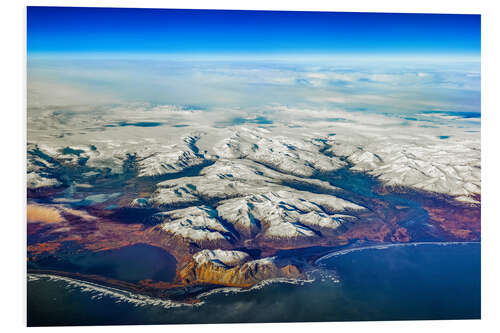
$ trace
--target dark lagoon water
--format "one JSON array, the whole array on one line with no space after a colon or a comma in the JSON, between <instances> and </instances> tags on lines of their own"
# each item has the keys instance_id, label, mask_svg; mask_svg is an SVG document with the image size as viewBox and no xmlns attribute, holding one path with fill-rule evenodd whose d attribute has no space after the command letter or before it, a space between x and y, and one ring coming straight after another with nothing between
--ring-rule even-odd
<instances>
[{"instance_id":1,"label":"dark lagoon water","mask_svg":"<svg viewBox=\"0 0 500 333\"><path fill-rule=\"evenodd\" d=\"M59 270L72 273L95 274L104 277L130 282L136 282L146 279L153 279L157 281L171 281L175 276L176 266L177 262L171 254L160 248L145 244L135 244L117 249L96 252L86 251L79 254L73 254L62 259L49 256L42 258L35 263L30 263L29 268L33 269L54 270Z\"/></svg>"},{"instance_id":2,"label":"dark lagoon water","mask_svg":"<svg viewBox=\"0 0 500 333\"><path fill-rule=\"evenodd\" d=\"M318 268L310 273L308 280L298 281L265 282L250 289L222 288L198 296L199 304L191 305L150 298L111 288L107 288L90 283L46 275L28 274L28 322L29 326L58 325L154 324L183 323L223 323L266 322L384 320L457 319L480 319L480 243L430 243L413 245L379 247L369 247L362 250L346 250L324 257L317 261Z\"/></svg>"}]
</instances>

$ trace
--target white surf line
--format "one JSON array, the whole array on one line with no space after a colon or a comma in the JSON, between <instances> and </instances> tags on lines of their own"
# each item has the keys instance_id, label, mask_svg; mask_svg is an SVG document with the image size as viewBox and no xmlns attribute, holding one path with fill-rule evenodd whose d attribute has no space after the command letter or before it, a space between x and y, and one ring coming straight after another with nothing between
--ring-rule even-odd
<instances>
[{"instance_id":1,"label":"white surf line","mask_svg":"<svg viewBox=\"0 0 500 333\"><path fill-rule=\"evenodd\" d=\"M356 247L335 251L325 255L317 259L314 263L316 265L320 264L322 260L323 261L330 258L347 254L353 252L372 249L379 250L385 249L393 247L413 246L428 245L436 245L440 246L455 245L480 244L482 242L476 242L466 241L464 242L422 242L400 243L390 243L386 244L374 245L362 247Z\"/></svg>"},{"instance_id":2,"label":"white surf line","mask_svg":"<svg viewBox=\"0 0 500 333\"><path fill-rule=\"evenodd\" d=\"M70 286L77 288L82 292L86 292L93 294L90 299L99 299L106 296L116 299L116 303L126 302L134 304L136 307L141 306L141 307L150 305L153 306L160 306L166 308L166 309L171 308L187 306L198 306L203 304L203 302L193 304L176 302L170 300L155 298L130 292L125 290L99 285L94 283L71 278L49 274L28 273L27 278L28 278L28 282L35 281L45 278L51 281L61 281L65 282Z\"/></svg>"},{"instance_id":3,"label":"white surf line","mask_svg":"<svg viewBox=\"0 0 500 333\"><path fill-rule=\"evenodd\" d=\"M228 294L243 293L261 289L268 285L279 283L283 283L295 285L302 285L306 283L310 283L314 281L314 279L302 279L280 278L275 278L271 279L263 280L248 288L234 287L222 287L218 288L202 293L197 296L198 299L204 298L209 296L221 293L224 294Z\"/></svg>"}]
</instances>

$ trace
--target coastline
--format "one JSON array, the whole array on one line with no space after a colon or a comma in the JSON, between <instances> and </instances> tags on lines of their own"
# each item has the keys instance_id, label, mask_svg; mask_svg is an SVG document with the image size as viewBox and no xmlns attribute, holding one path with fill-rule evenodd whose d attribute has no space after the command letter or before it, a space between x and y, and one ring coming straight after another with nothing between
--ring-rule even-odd
<instances>
[{"instance_id":1,"label":"coastline","mask_svg":"<svg viewBox=\"0 0 500 333\"><path fill-rule=\"evenodd\" d=\"M236 293L252 291L274 283L302 284L315 282L316 278L310 275L323 267L322 262L333 257L345 255L354 252L369 250L382 250L387 248L430 245L439 246L481 244L481 242L470 241L462 242L451 241L453 242L422 242L377 244L365 246L357 246L334 250L327 252L316 259L310 260L318 255L311 255L303 260L311 264L303 271L306 277L297 279L289 278L274 278L263 280L247 287L228 285L203 285L186 286L179 284L163 284L164 288L158 288L108 278L102 276L51 270L37 270L31 269L27 271L27 279L43 277L51 279L65 281L69 284L76 285L124 300L134 303L146 305L151 304L155 305L163 304L167 307L178 306L199 305L203 304L202 298L219 293Z\"/></svg>"},{"instance_id":2,"label":"coastline","mask_svg":"<svg viewBox=\"0 0 500 333\"><path fill-rule=\"evenodd\" d=\"M439 246L456 245L481 244L481 241L431 241L427 242L419 242L397 243L389 243L377 245L361 246L357 246L349 248L339 250L335 250L315 260L313 264L317 265L321 263L321 261L337 256L344 255L353 252L367 250L378 250L385 249L393 247L408 246L435 245Z\"/></svg>"}]
</instances>

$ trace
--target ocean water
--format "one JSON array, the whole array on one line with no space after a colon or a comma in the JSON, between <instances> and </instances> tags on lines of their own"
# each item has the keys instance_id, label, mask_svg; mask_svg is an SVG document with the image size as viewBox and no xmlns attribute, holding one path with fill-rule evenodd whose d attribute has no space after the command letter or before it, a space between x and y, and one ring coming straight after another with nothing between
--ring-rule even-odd
<instances>
[{"instance_id":1,"label":"ocean water","mask_svg":"<svg viewBox=\"0 0 500 333\"><path fill-rule=\"evenodd\" d=\"M28 326L70 325L168 324L185 323L301 322L316 321L397 320L444 319L480 319L480 243L420 243L414 245L379 247L371 247L354 251L343 251L328 255L317 261L317 269L311 272L307 280L284 280L265 282L246 290L235 288L220 288L197 296L200 302L193 305L155 299L90 283L46 275L28 274Z\"/></svg>"}]
</instances>

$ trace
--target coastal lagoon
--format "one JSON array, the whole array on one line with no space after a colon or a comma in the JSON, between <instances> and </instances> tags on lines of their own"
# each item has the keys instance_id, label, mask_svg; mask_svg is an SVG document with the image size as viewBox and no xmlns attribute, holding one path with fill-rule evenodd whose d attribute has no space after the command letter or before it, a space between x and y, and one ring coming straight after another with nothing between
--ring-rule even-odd
<instances>
[{"instance_id":1,"label":"coastal lagoon","mask_svg":"<svg viewBox=\"0 0 500 333\"><path fill-rule=\"evenodd\" d=\"M481 298L480 277L480 243L428 244L405 244L400 246L374 247L349 251L320 260L317 270L311 272L309 279L267 282L248 289L228 288L219 288L197 296L201 304L172 303L130 295L126 296L115 290L92 284L34 274L28 275L28 321L30 325L96 325L129 324L285 322L381 320L462 319L479 319ZM127 313L125 319L121 314Z\"/></svg>"},{"instance_id":2,"label":"coastal lagoon","mask_svg":"<svg viewBox=\"0 0 500 333\"><path fill-rule=\"evenodd\" d=\"M481 234L481 17L477 15L361 13L53 7L28 7L27 20L27 309L28 326L401 320L480 319Z\"/></svg>"}]
</instances>

